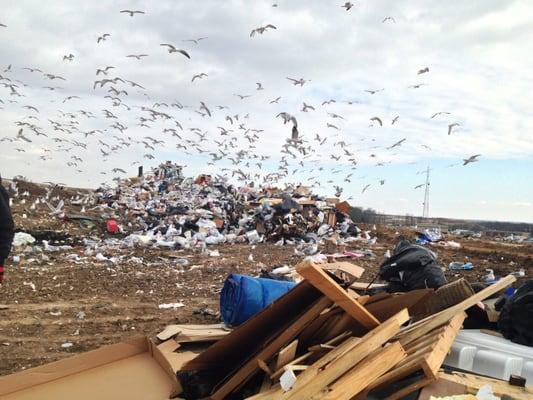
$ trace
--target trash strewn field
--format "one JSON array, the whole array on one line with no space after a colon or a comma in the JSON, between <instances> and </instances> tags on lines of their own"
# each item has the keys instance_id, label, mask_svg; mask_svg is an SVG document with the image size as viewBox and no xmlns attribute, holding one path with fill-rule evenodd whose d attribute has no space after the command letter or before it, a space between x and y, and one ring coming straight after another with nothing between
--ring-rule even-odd
<instances>
[{"instance_id":1,"label":"trash strewn field","mask_svg":"<svg viewBox=\"0 0 533 400\"><path fill-rule=\"evenodd\" d=\"M30 183L19 182L13 206L17 229L32 234L41 244L27 248L23 246L16 248L11 255L21 258L15 265L11 258L7 266L7 279L1 288L0 323L0 374L7 374L62 358L141 334L154 335L171 323L213 323L219 321L219 294L228 273L259 274L285 265L293 266L302 261L304 248L299 243L279 245L271 241L252 244L247 242L205 246L193 246L189 249L146 246L97 248L87 252L90 245L83 240L90 236L117 239L112 234L91 225L80 224L78 220L65 220L54 214L45 203L31 206L49 190L49 199L54 204L63 199L68 213L79 214L85 205L73 205L71 199L87 192L68 188L45 188ZM498 278L523 269L527 278L533 273L533 249L531 244L506 243L485 238L465 238L447 234L445 240L456 242L461 246L428 245L438 256L449 282L463 276L472 283L481 281L490 268ZM362 233L366 231L370 239L347 241L343 250L352 258L342 258L366 269L360 282L370 282L375 276L386 252L394 249L400 235L415 240L415 229L357 224ZM475 268L468 270L447 270L451 262L471 262ZM326 252L322 239L318 246L319 252ZM98 216L96 211L84 214ZM126 218L122 212L118 222Z\"/></svg>"}]
</instances>

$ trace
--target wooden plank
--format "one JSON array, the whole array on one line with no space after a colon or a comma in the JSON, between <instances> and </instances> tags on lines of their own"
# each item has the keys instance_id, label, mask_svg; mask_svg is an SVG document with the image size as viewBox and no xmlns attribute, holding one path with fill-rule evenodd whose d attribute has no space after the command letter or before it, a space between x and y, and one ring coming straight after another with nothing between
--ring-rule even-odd
<instances>
[{"instance_id":1,"label":"wooden plank","mask_svg":"<svg viewBox=\"0 0 533 400\"><path fill-rule=\"evenodd\" d=\"M258 365L256 359L268 360L285 345L294 339L300 333L302 329L320 314L323 310L331 305L331 300L325 297L321 297L312 306L289 325L280 335L275 338L256 354L255 357L249 360L234 374L217 388L210 396L212 400L221 400L249 379L252 375L258 371Z\"/></svg>"},{"instance_id":2,"label":"wooden plank","mask_svg":"<svg viewBox=\"0 0 533 400\"><path fill-rule=\"evenodd\" d=\"M339 400L350 399L362 391L373 381L399 363L406 355L400 344L396 342L366 358L349 371L336 382L323 392L314 397L314 399L335 400Z\"/></svg>"},{"instance_id":3,"label":"wooden plank","mask_svg":"<svg viewBox=\"0 0 533 400\"><path fill-rule=\"evenodd\" d=\"M374 317L381 321L388 319L392 315L404 308L407 308L411 316L415 316L414 310L420 303L425 301L435 294L433 289L418 289L406 293L393 295L390 297L364 306Z\"/></svg>"},{"instance_id":4,"label":"wooden plank","mask_svg":"<svg viewBox=\"0 0 533 400\"><path fill-rule=\"evenodd\" d=\"M428 345L428 340L417 340L415 345L407 350L408 356L395 368L374 381L367 389L367 392L379 388L385 387L404 378L417 371L422 370L424 374L423 378L408 385L389 397L390 400L399 399L408 394L430 383L436 379L436 375L444 360L465 318L464 312L454 317L442 332L438 329L439 334L436 341L431 340ZM422 339L435 339L435 334L431 332Z\"/></svg>"},{"instance_id":5,"label":"wooden plank","mask_svg":"<svg viewBox=\"0 0 533 400\"><path fill-rule=\"evenodd\" d=\"M295 384L291 390L283 394L281 398L286 400L291 399L306 399L317 394L327 386L335 381L370 354L379 348L397 332L402 324L406 322L409 317L407 311L403 310L402 312L391 318L365 335L361 338L348 339L336 348L325 355L314 363L299 376Z\"/></svg>"},{"instance_id":6,"label":"wooden plank","mask_svg":"<svg viewBox=\"0 0 533 400\"><path fill-rule=\"evenodd\" d=\"M430 333L423 336L403 346L405 350L409 353L411 349L417 346L422 343L429 344L439 339L440 335L445 331L445 326L444 326L431 331Z\"/></svg>"},{"instance_id":7,"label":"wooden plank","mask_svg":"<svg viewBox=\"0 0 533 400\"><path fill-rule=\"evenodd\" d=\"M432 377L436 379L436 375L448 353L466 317L465 313L461 313L453 318L443 334L441 339L439 340L435 349L431 352L430 356L425 360L429 370L426 371L427 376L431 370Z\"/></svg>"},{"instance_id":8,"label":"wooden plank","mask_svg":"<svg viewBox=\"0 0 533 400\"><path fill-rule=\"evenodd\" d=\"M276 362L274 370L276 371L288 364L289 362L293 361L295 357L298 344L298 339L294 340L288 345L279 352Z\"/></svg>"},{"instance_id":9,"label":"wooden plank","mask_svg":"<svg viewBox=\"0 0 533 400\"><path fill-rule=\"evenodd\" d=\"M399 339L401 344L404 345L414 340L420 336L446 323L456 315L462 312L493 294L505 288L515 282L516 278L511 275L509 275L492 285L484 289L467 299L438 313L419 321L402 331L398 336L402 336Z\"/></svg>"},{"instance_id":10,"label":"wooden plank","mask_svg":"<svg viewBox=\"0 0 533 400\"><path fill-rule=\"evenodd\" d=\"M341 334L325 343L327 345L332 345L337 344L351 336L350 332L345 332ZM308 352L286 364L287 365L297 364L302 362L306 360L316 352L312 351L308 351ZM270 378L274 380L279 378L285 370L283 368L279 368Z\"/></svg>"},{"instance_id":11,"label":"wooden plank","mask_svg":"<svg viewBox=\"0 0 533 400\"><path fill-rule=\"evenodd\" d=\"M257 364L260 369L264 371L267 375L271 375L272 373L271 369L270 368L265 361L259 358L257 358Z\"/></svg>"},{"instance_id":12,"label":"wooden plank","mask_svg":"<svg viewBox=\"0 0 533 400\"><path fill-rule=\"evenodd\" d=\"M495 395L500 396L506 395L517 400L531 400L533 397L533 387L530 386L525 388L510 385L505 381L492 378L484 377L466 373L458 372L447 373L443 372L438 372L438 380L442 380L452 382L463 385L468 393L475 394L479 388L487 384L491 385L493 391Z\"/></svg>"},{"instance_id":13,"label":"wooden plank","mask_svg":"<svg viewBox=\"0 0 533 400\"><path fill-rule=\"evenodd\" d=\"M311 262L302 262L297 268L297 272L307 280L315 287L328 297L357 321L367 328L372 329L379 325L379 321L358 302L348 295L346 291L339 285L322 269Z\"/></svg>"}]
</instances>

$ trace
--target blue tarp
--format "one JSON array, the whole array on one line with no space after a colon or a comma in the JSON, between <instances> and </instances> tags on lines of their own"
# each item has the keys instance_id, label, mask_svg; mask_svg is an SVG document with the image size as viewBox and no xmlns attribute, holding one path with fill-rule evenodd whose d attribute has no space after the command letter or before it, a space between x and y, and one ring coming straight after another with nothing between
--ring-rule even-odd
<instances>
[{"instance_id":1,"label":"blue tarp","mask_svg":"<svg viewBox=\"0 0 533 400\"><path fill-rule=\"evenodd\" d=\"M222 289L220 299L220 310L223 321L228 325L233 326L238 326L280 297L294 287L297 283L291 282L260 278L255 278L248 276L236 274L230 274L227 278Z\"/></svg>"}]
</instances>

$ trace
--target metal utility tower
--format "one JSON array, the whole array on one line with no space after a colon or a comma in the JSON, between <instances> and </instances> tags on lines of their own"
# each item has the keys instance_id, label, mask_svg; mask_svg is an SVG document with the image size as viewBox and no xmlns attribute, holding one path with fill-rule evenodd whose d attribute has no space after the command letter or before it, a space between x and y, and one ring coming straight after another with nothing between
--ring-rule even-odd
<instances>
[{"instance_id":1,"label":"metal utility tower","mask_svg":"<svg viewBox=\"0 0 533 400\"><path fill-rule=\"evenodd\" d=\"M423 212L422 216L425 218L429 218L429 185L430 187L429 178L429 174L430 170L428 166L425 172L426 172L426 177L425 190L423 206Z\"/></svg>"}]
</instances>

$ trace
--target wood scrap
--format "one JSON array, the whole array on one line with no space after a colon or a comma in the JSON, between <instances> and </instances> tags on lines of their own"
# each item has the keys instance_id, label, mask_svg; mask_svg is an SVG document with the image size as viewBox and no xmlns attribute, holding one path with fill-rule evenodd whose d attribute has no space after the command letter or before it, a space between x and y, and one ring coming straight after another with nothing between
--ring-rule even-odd
<instances>
[{"instance_id":1,"label":"wood scrap","mask_svg":"<svg viewBox=\"0 0 533 400\"><path fill-rule=\"evenodd\" d=\"M304 327L320 314L323 310L331 305L331 300L326 297L322 297L312 306L288 326L283 333L275 338L269 343L257 354L256 358L265 360L269 359L285 345L295 338L301 331ZM247 362L227 380L223 384L219 385L211 395L212 400L222 399L249 379L259 369L256 361L252 359Z\"/></svg>"},{"instance_id":2,"label":"wood scrap","mask_svg":"<svg viewBox=\"0 0 533 400\"><path fill-rule=\"evenodd\" d=\"M512 284L517 279L513 276L509 275L490 286L484 289L467 299L438 313L420 320L406 328L401 333L401 337L400 341L402 345L409 342L426 333L446 323L459 313L461 313L472 306Z\"/></svg>"},{"instance_id":3,"label":"wood scrap","mask_svg":"<svg viewBox=\"0 0 533 400\"><path fill-rule=\"evenodd\" d=\"M329 298L356 320L368 329L372 329L379 325L379 321L358 302L355 300L320 267L309 261L300 264L297 268L297 272L325 295Z\"/></svg>"},{"instance_id":4,"label":"wood scrap","mask_svg":"<svg viewBox=\"0 0 533 400\"><path fill-rule=\"evenodd\" d=\"M438 379L436 384L441 381L452 382L463 386L466 393L474 394L483 386L487 384L491 385L494 394L498 396L503 396L505 395L517 400L530 400L533 396L533 387L530 386L525 388L510 385L508 382L492 378L480 376L468 373L458 372L448 372L440 371L437 376Z\"/></svg>"},{"instance_id":5,"label":"wood scrap","mask_svg":"<svg viewBox=\"0 0 533 400\"><path fill-rule=\"evenodd\" d=\"M287 400L292 399L306 399L316 395L326 387L342 376L358 363L371 353L380 347L399 331L401 325L407 321L409 317L407 311L404 310L368 333L363 338L351 338L345 341L335 349L327 353L298 376L298 379L291 390L283 394L280 398Z\"/></svg>"},{"instance_id":6,"label":"wood scrap","mask_svg":"<svg viewBox=\"0 0 533 400\"><path fill-rule=\"evenodd\" d=\"M463 313L454 317L445 327L430 332L403 346L407 353L407 357L393 369L370 384L367 388L367 393L374 389L386 387L418 371L422 372L424 376L420 379L407 385L388 397L387 400L394 400L402 398L404 396L429 384L437 379L437 374L445 358L449 351L458 332L461 327L466 315Z\"/></svg>"},{"instance_id":7,"label":"wood scrap","mask_svg":"<svg viewBox=\"0 0 533 400\"><path fill-rule=\"evenodd\" d=\"M276 362L275 367L275 371L279 370L289 363L293 361L295 357L298 344L298 339L294 340L288 345L279 352ZM272 373L268 374L272 376Z\"/></svg>"},{"instance_id":8,"label":"wood scrap","mask_svg":"<svg viewBox=\"0 0 533 400\"><path fill-rule=\"evenodd\" d=\"M286 400L309 399L342 399L388 391L385 395L390 400L397 399L440 379L439 370L466 316L465 310L513 282L515 278L511 276L452 306L402 329L411 316L406 308L391 316L400 306L414 310L434 292L429 289L416 290L399 295L382 294L375 296L354 298L337 282L341 281L319 266L309 262L298 265L298 271L305 280L248 322L237 328L228 336L213 344L216 350L187 365L195 378L191 383L205 384L209 391L204 397L219 400L232 395L236 397L257 393L250 398L255 400L278 399ZM241 348L245 349L242 355L237 354Z\"/></svg>"},{"instance_id":9,"label":"wood scrap","mask_svg":"<svg viewBox=\"0 0 533 400\"><path fill-rule=\"evenodd\" d=\"M323 392L312 398L328 400L337 400L350 399L358 394L366 388L368 384L378 378L389 370L406 357L406 353L397 341L391 345L385 347L384 349L369 356L348 372L332 385Z\"/></svg>"},{"instance_id":10,"label":"wood scrap","mask_svg":"<svg viewBox=\"0 0 533 400\"><path fill-rule=\"evenodd\" d=\"M291 365L303 362L313 355L317 351L321 351L326 349L320 348L321 349L310 350L306 353L302 355L290 362L285 365ZM345 332L341 334L325 343L325 345L332 346L337 344L341 342L347 338L351 336L349 332ZM282 374L284 370L283 368L280 368L269 378L274 379L278 379Z\"/></svg>"},{"instance_id":11,"label":"wood scrap","mask_svg":"<svg viewBox=\"0 0 533 400\"><path fill-rule=\"evenodd\" d=\"M417 315L417 306L420 311L420 304L428 300L434 293L434 289L418 289L409 292L391 295L390 297L377 301L365 304L365 308L375 317L380 321L384 321L402 309L407 308L411 316Z\"/></svg>"}]
</instances>

